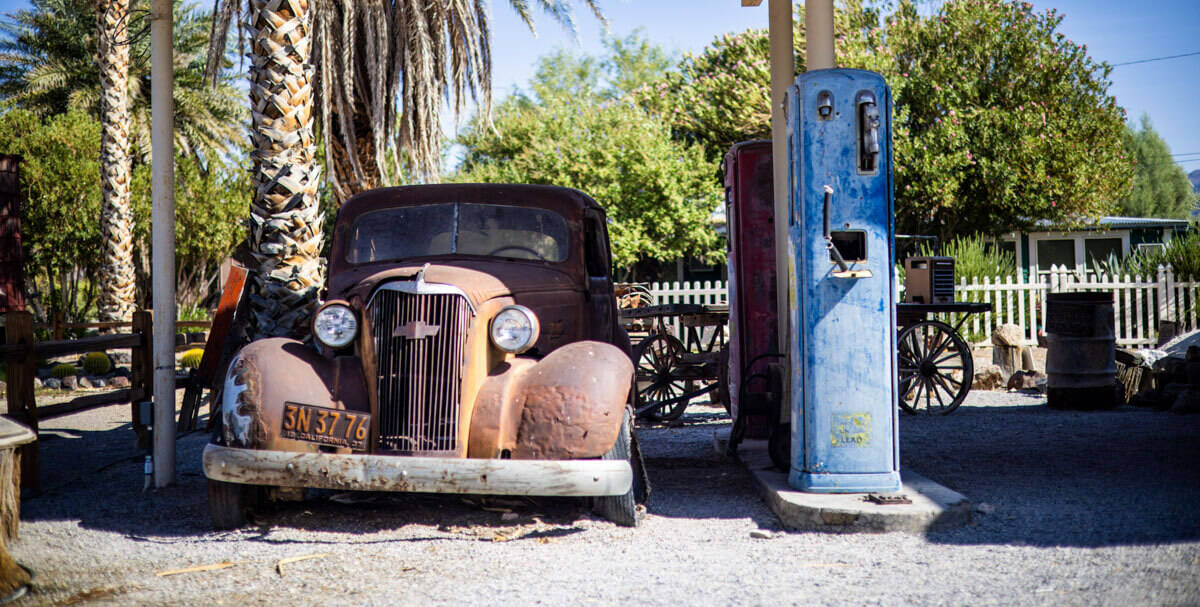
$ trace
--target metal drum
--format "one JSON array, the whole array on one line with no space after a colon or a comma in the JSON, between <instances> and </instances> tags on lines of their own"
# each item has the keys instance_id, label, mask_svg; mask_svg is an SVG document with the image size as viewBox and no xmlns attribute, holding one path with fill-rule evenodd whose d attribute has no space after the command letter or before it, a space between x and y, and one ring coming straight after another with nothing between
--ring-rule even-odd
<instances>
[{"instance_id":1,"label":"metal drum","mask_svg":"<svg viewBox=\"0 0 1200 607\"><path fill-rule=\"evenodd\" d=\"M1048 294L1047 298L1046 329L1048 346L1046 368L1049 407L1062 409L1111 409L1119 404L1116 380L1115 343L1113 297L1111 293L1094 292Z\"/></svg>"}]
</instances>

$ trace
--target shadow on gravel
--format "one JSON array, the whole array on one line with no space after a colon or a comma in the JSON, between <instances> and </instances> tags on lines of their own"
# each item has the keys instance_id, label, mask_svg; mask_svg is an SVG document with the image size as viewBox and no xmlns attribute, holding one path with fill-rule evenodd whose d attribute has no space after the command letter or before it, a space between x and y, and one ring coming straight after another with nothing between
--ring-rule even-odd
<instances>
[{"instance_id":1,"label":"shadow on gravel","mask_svg":"<svg viewBox=\"0 0 1200 607\"><path fill-rule=\"evenodd\" d=\"M976 507L970 527L928 533L930 541L951 544L1002 544L1052 546L1101 546L1176 542L1200 538L1200 517L1196 517L1196 504L1200 503L1200 415L1180 415L1126 407L1110 411L1057 411L1040 404L1017 406L965 406L945 417L900 416L901 464L966 495Z\"/></svg>"},{"instance_id":2,"label":"shadow on gravel","mask_svg":"<svg viewBox=\"0 0 1200 607\"><path fill-rule=\"evenodd\" d=\"M288 530L360 534L362 543L412 542L432 539L474 541L547 540L583 531L573 527L578 521L603 519L591 512L588 500L561 498L514 498L418 494L311 492L303 502L275 502L262 509L254 521L260 532L212 533L207 508L207 482L201 470L201 452L209 437L201 431L179 438L176 486L144 492L143 451L137 449L129 423L91 424L109 429L79 430L66 417L41 432L42 491L23 495L22 518L27 521L76 521L83 527L119 533L134 540L149 543L247 541L274 543L323 543L318 535L295 540L278 531ZM638 427L652 487L648 508L651 515L686 518L751 518L764 528L778 528L778 521L757 496L743 470L732 461L715 457L712 446L712 431L728 425L721 415L702 412L685 416L681 427ZM114 409L108 419L127 419L127 408ZM409 527L404 537L372 537ZM329 542L346 543L344 536Z\"/></svg>"}]
</instances>

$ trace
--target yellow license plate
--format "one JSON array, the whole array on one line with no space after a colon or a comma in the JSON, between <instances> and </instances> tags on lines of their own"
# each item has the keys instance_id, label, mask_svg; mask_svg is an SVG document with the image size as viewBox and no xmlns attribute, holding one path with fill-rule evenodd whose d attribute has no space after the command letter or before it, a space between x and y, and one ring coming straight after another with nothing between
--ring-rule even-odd
<instances>
[{"instance_id":1,"label":"yellow license plate","mask_svg":"<svg viewBox=\"0 0 1200 607\"><path fill-rule=\"evenodd\" d=\"M360 450L366 450L370 429L370 414L288 402L285 406L280 437Z\"/></svg>"}]
</instances>

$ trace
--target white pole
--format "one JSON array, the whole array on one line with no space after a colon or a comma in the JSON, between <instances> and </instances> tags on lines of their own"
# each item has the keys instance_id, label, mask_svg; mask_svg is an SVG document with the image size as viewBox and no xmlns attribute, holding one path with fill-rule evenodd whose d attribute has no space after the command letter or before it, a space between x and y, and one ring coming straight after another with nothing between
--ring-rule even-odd
<instances>
[{"instance_id":1,"label":"white pole","mask_svg":"<svg viewBox=\"0 0 1200 607\"><path fill-rule=\"evenodd\" d=\"M835 67L834 28L833 0L805 0L806 52L806 70L830 69Z\"/></svg>"},{"instance_id":2,"label":"white pole","mask_svg":"<svg viewBox=\"0 0 1200 607\"><path fill-rule=\"evenodd\" d=\"M153 351L154 366L153 387L154 412L153 427L153 472L155 488L163 488L175 482L175 322L175 264L173 176L173 61L172 0L153 0L149 18L151 23L152 185L152 231Z\"/></svg>"},{"instance_id":3,"label":"white pole","mask_svg":"<svg viewBox=\"0 0 1200 607\"><path fill-rule=\"evenodd\" d=\"M786 356L789 351L790 320L789 295L790 282L787 274L789 266L787 255L789 204L788 176L787 123L784 104L787 89L795 81L795 71L793 43L793 21L791 0L769 0L769 45L771 80L771 128L772 138L776 268L777 276L777 316L779 324L778 351Z\"/></svg>"}]
</instances>

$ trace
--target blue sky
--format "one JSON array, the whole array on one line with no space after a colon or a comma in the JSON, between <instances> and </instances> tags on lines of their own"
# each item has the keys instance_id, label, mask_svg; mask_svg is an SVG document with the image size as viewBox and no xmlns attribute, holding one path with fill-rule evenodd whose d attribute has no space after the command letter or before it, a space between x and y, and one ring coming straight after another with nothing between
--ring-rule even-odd
<instances>
[{"instance_id":1,"label":"blue sky","mask_svg":"<svg viewBox=\"0 0 1200 607\"><path fill-rule=\"evenodd\" d=\"M1086 45L1093 58L1113 64L1200 51L1200 3L1196 0L1161 0L1134 2L1127 0L1034 0L1038 10L1054 8L1066 16L1060 30L1072 40ZM1200 169L1200 123L1194 108L1200 107L1200 54L1181 58L1113 68L1111 92L1135 121L1145 112L1187 171ZM611 24L612 35L623 36L640 27L648 38L669 50L697 52L719 35L767 25L767 0L759 7L740 7L740 0L655 1L651 0L599 0ZM518 19L507 0L499 0L492 8L494 81L496 99L528 81L538 57L560 45L592 53L602 52L600 25L586 10L577 9L578 33L577 40L542 13L535 16L539 36L535 38ZM0 14L29 6L25 0L0 0Z\"/></svg>"}]
</instances>

